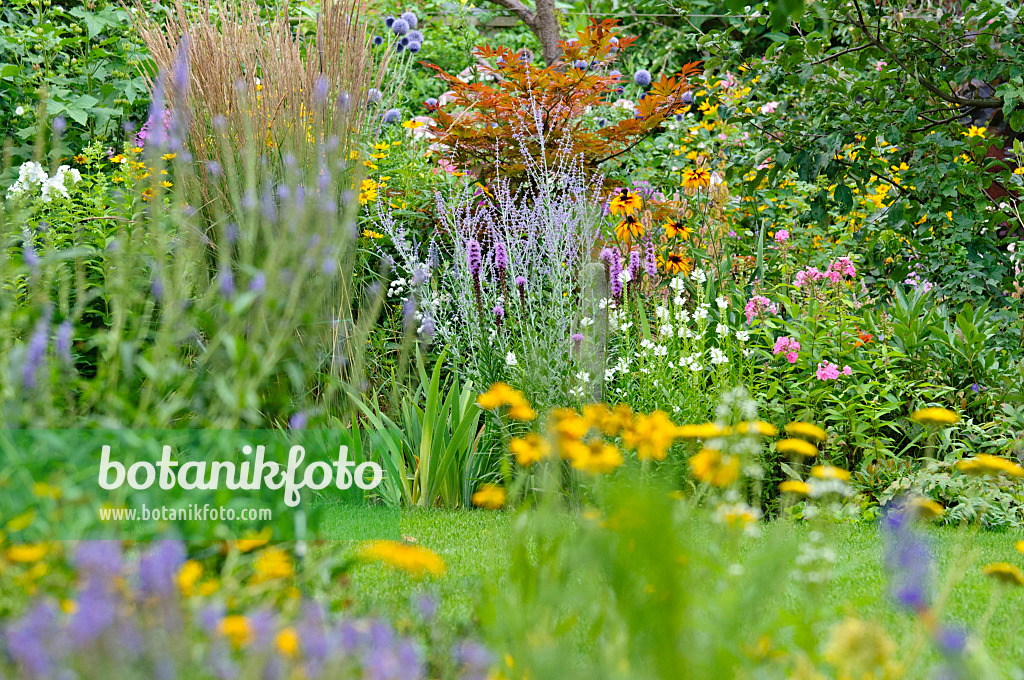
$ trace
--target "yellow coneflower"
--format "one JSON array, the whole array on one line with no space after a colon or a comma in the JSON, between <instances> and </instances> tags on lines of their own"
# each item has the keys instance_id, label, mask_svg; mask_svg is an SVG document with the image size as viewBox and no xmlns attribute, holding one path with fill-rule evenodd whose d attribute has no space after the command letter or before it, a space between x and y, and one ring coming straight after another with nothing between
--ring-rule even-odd
<instances>
[{"instance_id":1,"label":"yellow coneflower","mask_svg":"<svg viewBox=\"0 0 1024 680\"><path fill-rule=\"evenodd\" d=\"M360 558L367 561L384 563L401 570L414 576L421 576L426 574L443 575L447 569L443 560L434 552L424 547L388 540L377 540L365 543L358 552Z\"/></svg>"},{"instance_id":2,"label":"yellow coneflower","mask_svg":"<svg viewBox=\"0 0 1024 680\"><path fill-rule=\"evenodd\" d=\"M362 233L364 237L375 239L380 239L384 238L384 235L378 232L368 229L364 229Z\"/></svg>"},{"instance_id":3,"label":"yellow coneflower","mask_svg":"<svg viewBox=\"0 0 1024 680\"><path fill-rule=\"evenodd\" d=\"M585 443L585 451L580 451L580 455L573 457L572 462L573 467L583 472L591 474L608 474L623 464L624 460L619 448L599 438L594 438Z\"/></svg>"},{"instance_id":4,"label":"yellow coneflower","mask_svg":"<svg viewBox=\"0 0 1024 680\"><path fill-rule=\"evenodd\" d=\"M613 215L624 215L629 216L638 211L642 204L642 197L636 192L631 192L625 188L620 188L615 193L609 204L609 212Z\"/></svg>"},{"instance_id":5,"label":"yellow coneflower","mask_svg":"<svg viewBox=\"0 0 1024 680\"><path fill-rule=\"evenodd\" d=\"M945 514L945 508L940 504L930 498L916 497L910 501L909 506L918 516L927 519L932 519L940 517Z\"/></svg>"},{"instance_id":6,"label":"yellow coneflower","mask_svg":"<svg viewBox=\"0 0 1024 680\"><path fill-rule=\"evenodd\" d=\"M821 442L827 440L827 434L824 429L816 425L809 423L797 421L787 424L784 428L787 434L816 442Z\"/></svg>"},{"instance_id":7,"label":"yellow coneflower","mask_svg":"<svg viewBox=\"0 0 1024 680\"><path fill-rule=\"evenodd\" d=\"M779 489L781 493L787 493L806 496L810 493L810 487L806 482L798 480L789 480L779 484Z\"/></svg>"},{"instance_id":8,"label":"yellow coneflower","mask_svg":"<svg viewBox=\"0 0 1024 680\"><path fill-rule=\"evenodd\" d=\"M515 420L530 421L536 418L536 414L523 394L501 381L492 385L489 390L478 397L477 403L483 410L494 410L505 406L509 407L508 416Z\"/></svg>"},{"instance_id":9,"label":"yellow coneflower","mask_svg":"<svg viewBox=\"0 0 1024 680\"><path fill-rule=\"evenodd\" d=\"M1024 477L1024 469L1018 464L1004 458L986 454L978 454L972 458L963 459L955 464L955 468L966 474L996 476L1003 474L1017 478Z\"/></svg>"},{"instance_id":10,"label":"yellow coneflower","mask_svg":"<svg viewBox=\"0 0 1024 680\"><path fill-rule=\"evenodd\" d=\"M527 467L550 456L551 450L549 442L536 433L529 433L525 438L513 437L510 442L509 447L510 451L515 457L516 464L522 467Z\"/></svg>"},{"instance_id":11,"label":"yellow coneflower","mask_svg":"<svg viewBox=\"0 0 1024 680\"><path fill-rule=\"evenodd\" d=\"M643 236L645 231L643 224L638 215L626 215L618 224L615 228L616 237L621 241L629 241L633 239L639 239Z\"/></svg>"},{"instance_id":12,"label":"yellow coneflower","mask_svg":"<svg viewBox=\"0 0 1024 680\"><path fill-rule=\"evenodd\" d=\"M773 437L778 435L778 428L771 424L764 421L751 421L749 422L742 422L737 425L736 430L741 434L753 433L764 436L769 436Z\"/></svg>"},{"instance_id":13,"label":"yellow coneflower","mask_svg":"<svg viewBox=\"0 0 1024 680\"><path fill-rule=\"evenodd\" d=\"M812 468L811 472L812 476L821 479L834 479L842 481L849 481L851 477L851 473L846 470L829 465L820 465Z\"/></svg>"},{"instance_id":14,"label":"yellow coneflower","mask_svg":"<svg viewBox=\"0 0 1024 680\"><path fill-rule=\"evenodd\" d=\"M726 434L726 431L716 423L711 422L702 424L690 424L681 426L677 429L676 436L682 439L708 439Z\"/></svg>"},{"instance_id":15,"label":"yellow coneflower","mask_svg":"<svg viewBox=\"0 0 1024 680\"><path fill-rule=\"evenodd\" d=\"M929 407L914 411L911 415L911 419L923 425L946 426L956 424L960 419L958 414L950 410L939 407Z\"/></svg>"},{"instance_id":16,"label":"yellow coneflower","mask_svg":"<svg viewBox=\"0 0 1024 680\"><path fill-rule=\"evenodd\" d=\"M982 568L982 574L992 577L997 580L1010 585L1020 586L1024 586L1024 573L1015 565L1008 563L1002 562L988 564Z\"/></svg>"},{"instance_id":17,"label":"yellow coneflower","mask_svg":"<svg viewBox=\"0 0 1024 680\"><path fill-rule=\"evenodd\" d=\"M717 487L723 488L729 486L738 479L740 468L740 461L737 457L728 455L716 450L705 448L690 458L689 466L694 476L702 481Z\"/></svg>"},{"instance_id":18,"label":"yellow coneflower","mask_svg":"<svg viewBox=\"0 0 1024 680\"><path fill-rule=\"evenodd\" d=\"M811 443L801 439L794 439L793 438L780 440L776 445L776 449L779 453L788 454L809 458L816 456L818 452L817 448Z\"/></svg>"},{"instance_id":19,"label":"yellow coneflower","mask_svg":"<svg viewBox=\"0 0 1024 680\"><path fill-rule=\"evenodd\" d=\"M508 498L505 489L500 486L492 484L483 484L472 496L472 503L477 506L487 509L497 509L503 506Z\"/></svg>"}]
</instances>

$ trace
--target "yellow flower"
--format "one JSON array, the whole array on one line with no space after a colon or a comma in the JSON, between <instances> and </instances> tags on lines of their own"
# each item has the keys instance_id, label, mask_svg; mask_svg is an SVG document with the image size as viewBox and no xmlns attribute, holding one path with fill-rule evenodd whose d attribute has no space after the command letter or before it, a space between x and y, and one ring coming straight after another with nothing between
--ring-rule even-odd
<instances>
[{"instance_id":1,"label":"yellow flower","mask_svg":"<svg viewBox=\"0 0 1024 680\"><path fill-rule=\"evenodd\" d=\"M945 514L945 508L940 504L930 498L916 497L910 501L910 508L920 517L927 519L932 519L940 517Z\"/></svg>"},{"instance_id":2,"label":"yellow flower","mask_svg":"<svg viewBox=\"0 0 1024 680\"><path fill-rule=\"evenodd\" d=\"M1003 458L986 454L979 454L974 457L961 460L954 465L957 469L966 474L987 475L996 476L1003 474L1017 478L1024 477L1024 468L1015 463Z\"/></svg>"},{"instance_id":3,"label":"yellow flower","mask_svg":"<svg viewBox=\"0 0 1024 680\"><path fill-rule=\"evenodd\" d=\"M720 522L734 529L745 529L756 522L762 516L760 511L744 503L729 504L721 504L716 508L715 519Z\"/></svg>"},{"instance_id":4,"label":"yellow flower","mask_svg":"<svg viewBox=\"0 0 1024 680\"><path fill-rule=\"evenodd\" d=\"M682 426L677 430L677 437L684 439L700 439L705 440L724 435L725 431L716 423L710 422L697 425L690 424Z\"/></svg>"},{"instance_id":5,"label":"yellow flower","mask_svg":"<svg viewBox=\"0 0 1024 680\"><path fill-rule=\"evenodd\" d=\"M8 561L16 563L33 563L38 562L44 558L48 551L48 546L44 543L36 543L34 544L22 544L12 545L6 552L6 557Z\"/></svg>"},{"instance_id":6,"label":"yellow flower","mask_svg":"<svg viewBox=\"0 0 1024 680\"><path fill-rule=\"evenodd\" d=\"M581 451L571 459L573 467L587 473L594 474L607 474L623 464L624 460L618 447L599 438L595 438L588 441Z\"/></svg>"},{"instance_id":7,"label":"yellow flower","mask_svg":"<svg viewBox=\"0 0 1024 680\"><path fill-rule=\"evenodd\" d=\"M275 645L278 651L283 657L290 658L294 657L298 650L299 646L299 637L295 629L291 627L286 627L279 632L275 638Z\"/></svg>"},{"instance_id":8,"label":"yellow flower","mask_svg":"<svg viewBox=\"0 0 1024 680\"><path fill-rule=\"evenodd\" d=\"M266 527L259 532L246 534L247 536L236 541L235 547L241 552L248 552L267 544L272 536L272 528Z\"/></svg>"},{"instance_id":9,"label":"yellow flower","mask_svg":"<svg viewBox=\"0 0 1024 680\"><path fill-rule=\"evenodd\" d=\"M50 498L55 500L62 497L62 490L58 487L42 482L35 482L32 487L32 494L41 498Z\"/></svg>"},{"instance_id":10,"label":"yellow flower","mask_svg":"<svg viewBox=\"0 0 1024 680\"><path fill-rule=\"evenodd\" d=\"M885 680L901 677L901 669L893 658L897 649L895 644L879 625L853 618L849 618L831 628L829 639L825 646L823 656L826 661L837 669L838 678L864 680L871 678L875 680Z\"/></svg>"},{"instance_id":11,"label":"yellow flower","mask_svg":"<svg viewBox=\"0 0 1024 680\"><path fill-rule=\"evenodd\" d=\"M633 215L642 205L642 197L637 193L624 188L619 188L615 193L609 204L609 212L613 215Z\"/></svg>"},{"instance_id":12,"label":"yellow flower","mask_svg":"<svg viewBox=\"0 0 1024 680\"><path fill-rule=\"evenodd\" d=\"M294 573L294 569L290 555L286 551L271 547L261 552L253 566L255 574L250 581L254 584L270 580L292 577Z\"/></svg>"},{"instance_id":13,"label":"yellow flower","mask_svg":"<svg viewBox=\"0 0 1024 680\"><path fill-rule=\"evenodd\" d=\"M687 241L694 231L690 227L677 220L669 220L664 226L665 236L670 239L678 237Z\"/></svg>"},{"instance_id":14,"label":"yellow flower","mask_svg":"<svg viewBox=\"0 0 1024 680\"><path fill-rule=\"evenodd\" d=\"M1015 543L1015 547L1018 552L1024 553L1024 540L1020 540Z\"/></svg>"},{"instance_id":15,"label":"yellow flower","mask_svg":"<svg viewBox=\"0 0 1024 680\"><path fill-rule=\"evenodd\" d=\"M363 560L383 563L399 569L417 577L429 574L438 576L446 573L446 566L443 560L435 553L425 547L387 540L378 540L365 543L358 553Z\"/></svg>"},{"instance_id":16,"label":"yellow flower","mask_svg":"<svg viewBox=\"0 0 1024 680\"><path fill-rule=\"evenodd\" d=\"M252 630L249 621L245 616L237 615L230 615L225 617L219 622L217 630L222 635L227 638L233 647L237 649L246 645L251 641L252 635Z\"/></svg>"},{"instance_id":17,"label":"yellow flower","mask_svg":"<svg viewBox=\"0 0 1024 680\"><path fill-rule=\"evenodd\" d=\"M511 452L515 457L516 464L522 467L527 467L550 456L551 451L549 442L545 439L536 433L530 433L524 438L515 437L511 439L509 447Z\"/></svg>"},{"instance_id":18,"label":"yellow flower","mask_svg":"<svg viewBox=\"0 0 1024 680\"><path fill-rule=\"evenodd\" d=\"M162 159L166 161L169 160L176 158L177 154L175 153L169 153L162 155Z\"/></svg>"},{"instance_id":19,"label":"yellow flower","mask_svg":"<svg viewBox=\"0 0 1024 680\"><path fill-rule=\"evenodd\" d=\"M198 562L194 560L188 560L180 568L176 576L176 581L181 592L184 597L191 597L195 591L195 585L203 574L203 566Z\"/></svg>"},{"instance_id":20,"label":"yellow flower","mask_svg":"<svg viewBox=\"0 0 1024 680\"><path fill-rule=\"evenodd\" d=\"M827 440L827 434L825 430L818 426L810 423L797 421L787 424L784 428L787 434L796 437L800 437L815 442L821 442Z\"/></svg>"},{"instance_id":21,"label":"yellow flower","mask_svg":"<svg viewBox=\"0 0 1024 680\"><path fill-rule=\"evenodd\" d=\"M952 411L941 407L930 407L928 408L918 409L911 414L911 419L921 424L926 425L946 426L956 424L960 420L959 415Z\"/></svg>"},{"instance_id":22,"label":"yellow flower","mask_svg":"<svg viewBox=\"0 0 1024 680\"><path fill-rule=\"evenodd\" d=\"M665 272L669 274L676 274L681 272L688 275L692 268L692 262L689 258L682 254L677 252L669 252L664 255L659 257L658 263L660 268Z\"/></svg>"},{"instance_id":23,"label":"yellow flower","mask_svg":"<svg viewBox=\"0 0 1024 680\"><path fill-rule=\"evenodd\" d=\"M119 154L110 159L111 162L117 164L122 164L127 162L127 159L123 155Z\"/></svg>"},{"instance_id":24,"label":"yellow flower","mask_svg":"<svg viewBox=\"0 0 1024 680\"><path fill-rule=\"evenodd\" d=\"M689 466L694 476L703 481L717 487L727 487L738 479L740 468L740 460L736 457L723 454L719 451L705 448L690 458Z\"/></svg>"},{"instance_id":25,"label":"yellow flower","mask_svg":"<svg viewBox=\"0 0 1024 680\"><path fill-rule=\"evenodd\" d=\"M161 184L164 188L168 188L168 189L173 187L173 183L169 181L162 181Z\"/></svg>"},{"instance_id":26,"label":"yellow flower","mask_svg":"<svg viewBox=\"0 0 1024 680\"><path fill-rule=\"evenodd\" d=\"M416 129L423 126L424 124L423 122L414 120L408 120L410 121L405 121L401 123L402 127L409 129Z\"/></svg>"},{"instance_id":27,"label":"yellow flower","mask_svg":"<svg viewBox=\"0 0 1024 680\"><path fill-rule=\"evenodd\" d=\"M489 390L478 397L477 403L483 410L495 410L504 406L509 406L508 416L514 420L531 421L536 418L536 414L522 393L501 381L492 385Z\"/></svg>"},{"instance_id":28,"label":"yellow flower","mask_svg":"<svg viewBox=\"0 0 1024 680\"><path fill-rule=\"evenodd\" d=\"M477 506L492 510L497 509L503 506L507 499L507 494L503 487L491 484L483 484L479 490L472 495L472 503Z\"/></svg>"},{"instance_id":29,"label":"yellow flower","mask_svg":"<svg viewBox=\"0 0 1024 680\"><path fill-rule=\"evenodd\" d=\"M816 456L818 452L814 444L800 439L794 439L793 438L780 440L776 445L776 449L779 453L790 454L802 457L810 458Z\"/></svg>"},{"instance_id":30,"label":"yellow flower","mask_svg":"<svg viewBox=\"0 0 1024 680\"><path fill-rule=\"evenodd\" d=\"M773 425L764 421L752 421L748 422L742 422L738 424L736 430L741 434L751 433L760 435L773 437L778 435L778 429Z\"/></svg>"},{"instance_id":31,"label":"yellow flower","mask_svg":"<svg viewBox=\"0 0 1024 680\"><path fill-rule=\"evenodd\" d=\"M587 422L581 416L571 409L567 408L559 408L551 411L549 415L548 430L557 436L561 444L565 440L581 440L587 433L590 428Z\"/></svg>"},{"instance_id":32,"label":"yellow flower","mask_svg":"<svg viewBox=\"0 0 1024 680\"><path fill-rule=\"evenodd\" d=\"M626 215L618 224L615 228L616 237L621 241L627 241L641 238L645 232L643 224L637 215Z\"/></svg>"},{"instance_id":33,"label":"yellow flower","mask_svg":"<svg viewBox=\"0 0 1024 680\"><path fill-rule=\"evenodd\" d=\"M984 138L986 135L986 129L984 128L971 125L967 132L960 133L964 136L969 138L973 137L977 137Z\"/></svg>"},{"instance_id":34,"label":"yellow flower","mask_svg":"<svg viewBox=\"0 0 1024 680\"><path fill-rule=\"evenodd\" d=\"M638 414L622 433L622 444L628 449L635 450L639 460L664 460L676 436L679 429L668 417L665 412L658 410L648 415Z\"/></svg>"},{"instance_id":35,"label":"yellow flower","mask_svg":"<svg viewBox=\"0 0 1024 680\"><path fill-rule=\"evenodd\" d=\"M1018 567L1012 564L1003 562L1004 563L992 563L987 565L982 568L982 573L995 579L1007 584L1019 586L1024 586L1024 575Z\"/></svg>"},{"instance_id":36,"label":"yellow flower","mask_svg":"<svg viewBox=\"0 0 1024 680\"><path fill-rule=\"evenodd\" d=\"M375 239L379 239L384 238L384 235L378 232L367 229L364 229L362 233L364 237Z\"/></svg>"},{"instance_id":37,"label":"yellow flower","mask_svg":"<svg viewBox=\"0 0 1024 680\"><path fill-rule=\"evenodd\" d=\"M811 471L812 476L821 479L836 479L842 481L849 481L851 477L851 472L829 465L819 465L813 467Z\"/></svg>"},{"instance_id":38,"label":"yellow flower","mask_svg":"<svg viewBox=\"0 0 1024 680\"><path fill-rule=\"evenodd\" d=\"M710 184L711 174L705 167L687 169L683 172L682 179L682 185L689 194L701 189L707 188Z\"/></svg>"},{"instance_id":39,"label":"yellow flower","mask_svg":"<svg viewBox=\"0 0 1024 680\"><path fill-rule=\"evenodd\" d=\"M810 491L809 485L805 482L798 480L790 480L780 483L779 488L780 492L807 496Z\"/></svg>"}]
</instances>

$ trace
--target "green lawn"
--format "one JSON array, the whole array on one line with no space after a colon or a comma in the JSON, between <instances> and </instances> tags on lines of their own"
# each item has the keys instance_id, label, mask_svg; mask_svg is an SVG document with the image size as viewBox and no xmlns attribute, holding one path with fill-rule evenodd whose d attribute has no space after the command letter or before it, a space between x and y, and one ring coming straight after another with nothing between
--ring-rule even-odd
<instances>
[{"instance_id":1,"label":"green lawn","mask_svg":"<svg viewBox=\"0 0 1024 680\"><path fill-rule=\"evenodd\" d=\"M356 567L344 593L360 609L400 618L416 618L410 603L418 593L429 592L440 598L440 625L452 631L465 632L473 630L474 608L486 583L498 583L507 565L506 550L510 524L514 516L504 512L403 510L400 521L400 534L441 554L448 566L447 577L419 582L375 564ZM980 567L992 561L1024 562L1013 546L1024 534L963 531L939 526L928 531L938 566L934 580L935 598L945 602L941 619L975 632L988 616L984 642L991 655L1002 664L1024 665L1024 638L1021 623L1023 589L1005 587L980 574ZM902 646L914 644L921 632L912 615L889 605L883 567L883 544L876 525L831 525L826 542L836 550L836 562L822 602L827 622L849 614L880 622ZM797 532L797 538L807 537L808 527L774 523L767 526L762 540L770 540L778 532Z\"/></svg>"}]
</instances>

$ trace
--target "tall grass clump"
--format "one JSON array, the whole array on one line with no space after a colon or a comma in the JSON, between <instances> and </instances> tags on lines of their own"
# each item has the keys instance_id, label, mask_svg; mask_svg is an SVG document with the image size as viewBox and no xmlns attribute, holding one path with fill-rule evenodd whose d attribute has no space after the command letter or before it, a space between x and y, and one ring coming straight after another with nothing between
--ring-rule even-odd
<instances>
[{"instance_id":1,"label":"tall grass clump","mask_svg":"<svg viewBox=\"0 0 1024 680\"><path fill-rule=\"evenodd\" d=\"M371 112L339 95L363 96L380 75L364 53L366 38L354 6L334 2L322 13L316 42L300 43L285 30L286 22L256 34L258 24L242 10L217 6L216 13L168 27L164 52L157 49L154 23L145 34L161 72L153 80L153 102L141 146L126 148L104 219L115 226L107 235L63 224L27 226L38 198L32 187L0 205L0 326L8 330L0 338L0 413L8 427L267 427L324 423L338 414L342 384L361 385L362 347L381 294L367 290L365 314L358 313L359 286L355 281L356 242L354 185L361 179L351 156ZM238 86L236 75L248 73L248 85ZM258 73L263 90L250 87Z\"/></svg>"}]
</instances>

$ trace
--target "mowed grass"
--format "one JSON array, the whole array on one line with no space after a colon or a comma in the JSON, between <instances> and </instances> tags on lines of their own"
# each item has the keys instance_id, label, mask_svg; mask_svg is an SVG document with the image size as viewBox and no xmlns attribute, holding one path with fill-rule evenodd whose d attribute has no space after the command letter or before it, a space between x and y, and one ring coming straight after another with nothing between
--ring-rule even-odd
<instances>
[{"instance_id":1,"label":"mowed grass","mask_svg":"<svg viewBox=\"0 0 1024 680\"><path fill-rule=\"evenodd\" d=\"M406 510L400 516L400 534L439 554L447 562L447 576L418 581L385 566L361 564L352 571L345 595L362 610L397 617L415 617L413 602L420 593L433 593L440 603L438 624L461 634L474 630L474 611L486 587L500 588L502 576L507 569L507 551L511 521L519 521L509 512ZM1024 666L1024 588L1003 585L981 574L981 567L992 562L1009 562L1024 566L1024 556L1015 550L1014 543L1024 539L1024 532L988 532L932 526L925 534L936 560L932 581L933 602L939 605L939 620L945 625L957 625L974 635L983 628L984 645L999 666ZM821 615L827 624L849 615L880 623L903 650L926 641L924 629L917 616L893 606L887 592L882 535L875 524L840 524L828 526L826 543L836 551L836 559L823 600ZM807 536L808 526L776 523L765 528L765 539L795 531L797 539ZM821 630L822 641L829 635L826 625Z\"/></svg>"}]
</instances>

